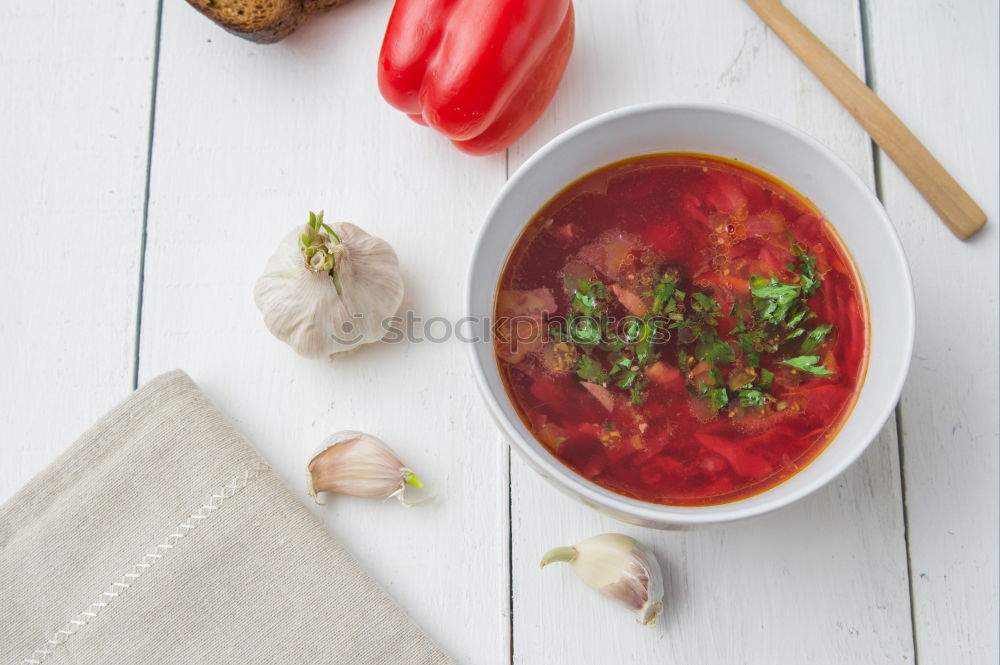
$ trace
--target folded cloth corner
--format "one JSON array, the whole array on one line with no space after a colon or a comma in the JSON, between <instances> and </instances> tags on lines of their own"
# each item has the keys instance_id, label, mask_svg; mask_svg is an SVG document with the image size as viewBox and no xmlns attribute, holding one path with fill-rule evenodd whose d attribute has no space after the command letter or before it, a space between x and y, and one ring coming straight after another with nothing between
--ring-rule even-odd
<instances>
[{"instance_id":1,"label":"folded cloth corner","mask_svg":"<svg viewBox=\"0 0 1000 665\"><path fill-rule=\"evenodd\" d=\"M277 477L249 443L181 370L153 379L112 410L0 508L0 657L8 663L148 665L155 662L212 665L268 663L323 665L448 665L452 662L434 646Z\"/></svg>"}]
</instances>

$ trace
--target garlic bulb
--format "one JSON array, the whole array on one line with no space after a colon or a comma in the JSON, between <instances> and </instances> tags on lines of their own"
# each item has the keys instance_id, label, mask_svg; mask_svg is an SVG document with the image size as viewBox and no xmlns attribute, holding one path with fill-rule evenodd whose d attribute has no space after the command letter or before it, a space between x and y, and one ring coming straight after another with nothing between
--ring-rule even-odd
<instances>
[{"instance_id":1,"label":"garlic bulb","mask_svg":"<svg viewBox=\"0 0 1000 665\"><path fill-rule=\"evenodd\" d=\"M386 444L376 437L356 431L340 431L325 439L320 451L309 463L307 469L307 493L314 498L320 492L331 492L366 498L387 498L395 496L406 506L414 505L405 499L404 491L407 486L422 488L422 481L406 467Z\"/></svg>"},{"instance_id":2,"label":"garlic bulb","mask_svg":"<svg viewBox=\"0 0 1000 665\"><path fill-rule=\"evenodd\" d=\"M292 231L284 238L255 284L254 299L270 332L289 345L299 354L311 358L333 355L383 338L389 331L385 321L396 312L403 299L403 285L396 254L386 242L349 223L324 224L322 212L317 215L310 213L308 225Z\"/></svg>"},{"instance_id":3,"label":"garlic bulb","mask_svg":"<svg viewBox=\"0 0 1000 665\"><path fill-rule=\"evenodd\" d=\"M633 538L625 535L612 533L599 535L585 540L572 547L557 547L547 552L542 558L541 568L553 562L569 562L578 577L592 588L620 603L637 614L637 620L641 625L654 626L662 610L663 587L662 572L654 556Z\"/></svg>"}]
</instances>

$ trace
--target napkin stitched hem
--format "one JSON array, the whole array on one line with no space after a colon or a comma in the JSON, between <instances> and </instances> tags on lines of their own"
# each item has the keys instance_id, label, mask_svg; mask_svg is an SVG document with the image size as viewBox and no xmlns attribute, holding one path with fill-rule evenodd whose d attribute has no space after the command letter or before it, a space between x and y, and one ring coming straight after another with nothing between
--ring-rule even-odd
<instances>
[{"instance_id":1,"label":"napkin stitched hem","mask_svg":"<svg viewBox=\"0 0 1000 665\"><path fill-rule=\"evenodd\" d=\"M97 599L49 639L44 647L35 650L30 657L22 661L24 665L40 665L53 651L97 617L100 612L131 587L139 577L179 543L189 532L195 529L221 507L226 500L238 494L255 481L261 475L272 468L264 462L259 462L255 467L249 468L212 493L210 499L190 515L138 562L133 565L131 571L126 573L99 595Z\"/></svg>"}]
</instances>

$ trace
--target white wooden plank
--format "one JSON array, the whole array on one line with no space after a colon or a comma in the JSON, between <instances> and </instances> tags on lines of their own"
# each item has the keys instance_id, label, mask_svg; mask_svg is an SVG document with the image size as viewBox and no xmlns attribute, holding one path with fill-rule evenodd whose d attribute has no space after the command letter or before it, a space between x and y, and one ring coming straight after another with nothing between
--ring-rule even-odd
<instances>
[{"instance_id":1,"label":"white wooden plank","mask_svg":"<svg viewBox=\"0 0 1000 665\"><path fill-rule=\"evenodd\" d=\"M872 0L868 4L874 87L988 213L989 225L967 244L955 239L888 158L881 159L882 198L902 237L912 270L917 297L917 335L910 377L901 402L904 481L918 658L925 663L996 663L998 658L997 610L998 558L998 371L997 362L998 222L1000 215L998 200L998 10L995 1L955 1L914 4L899 0Z\"/></svg>"},{"instance_id":2,"label":"white wooden plank","mask_svg":"<svg viewBox=\"0 0 1000 665\"><path fill-rule=\"evenodd\" d=\"M315 512L433 638L461 663L497 664L509 661L507 481L506 453L476 394L464 349L459 342L372 346L330 363L300 358L267 332L252 299L253 284L279 240L311 210L325 209L329 221L349 220L390 241L400 258L408 291L403 305L421 317L460 318L464 277L474 235L505 174L505 155L477 159L463 155L438 136L385 105L376 88L375 63L391 4L356 2L317 18L279 45L257 46L228 35L181 2L167 2L164 11L141 341L141 379L181 366L231 415L305 502L304 468L314 449L326 435L340 429L361 429L385 438L438 496L432 505L407 510L395 504L338 498Z\"/></svg>"},{"instance_id":3,"label":"white wooden plank","mask_svg":"<svg viewBox=\"0 0 1000 665\"><path fill-rule=\"evenodd\" d=\"M891 420L865 457L828 487L793 507L745 525L691 532L659 532L621 525L559 495L515 457L512 467L512 505L515 662L742 663L875 663L911 661L913 657L895 431ZM697 99L727 102L755 108L792 122L832 147L869 182L873 180L871 153L867 137L833 98L742 3L718 0L693 3L637 2L629 5L579 0L578 42L566 79L550 112L511 153L511 166L519 164L546 139L582 119L624 104L653 100ZM606 531L628 532L652 546L667 569L667 613L661 625L652 630L637 627L626 613L579 584L568 569L538 571L538 559L545 549ZM862 70L860 16L856 4L848 1L816 3L803 0L787 4L856 70Z\"/></svg>"},{"instance_id":4,"label":"white wooden plank","mask_svg":"<svg viewBox=\"0 0 1000 665\"><path fill-rule=\"evenodd\" d=\"M95 0L66 3L53 0L3 4L0 26L0 78L4 91L0 98L0 216L6 236L0 246L0 366L0 399L5 406L0 417L0 501L4 501L131 388L156 15L156 0L112 4Z\"/></svg>"}]
</instances>

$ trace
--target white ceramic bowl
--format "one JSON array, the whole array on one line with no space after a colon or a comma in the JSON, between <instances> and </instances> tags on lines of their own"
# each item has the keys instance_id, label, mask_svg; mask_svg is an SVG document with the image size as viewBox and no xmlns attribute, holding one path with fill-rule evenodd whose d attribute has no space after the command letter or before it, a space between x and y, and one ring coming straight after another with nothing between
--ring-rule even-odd
<instances>
[{"instance_id":1,"label":"white ceramic bowl","mask_svg":"<svg viewBox=\"0 0 1000 665\"><path fill-rule=\"evenodd\" d=\"M600 487L566 467L537 442L522 423L505 392L490 342L470 343L472 366L480 389L496 422L528 463L560 489L600 511L627 522L658 528L682 528L752 517L783 507L822 487L857 459L881 430L899 398L910 362L914 332L914 307L911 280L900 242L878 200L844 162L815 140L795 128L754 112L716 104L656 103L623 108L586 121L555 138L533 155L506 183L487 216L474 250L467 288L467 315L481 321L491 317L498 277L515 240L532 216L561 189L587 173L622 158L656 152L695 152L731 158L756 167L782 180L814 203L840 235L854 259L869 299L870 351L867 375L854 409L838 435L817 458L791 478L755 496L720 505L691 507L659 505L627 498Z\"/></svg>"}]
</instances>

